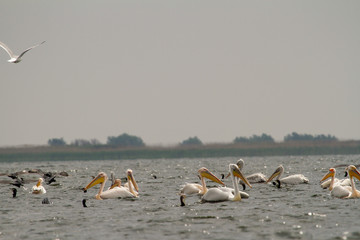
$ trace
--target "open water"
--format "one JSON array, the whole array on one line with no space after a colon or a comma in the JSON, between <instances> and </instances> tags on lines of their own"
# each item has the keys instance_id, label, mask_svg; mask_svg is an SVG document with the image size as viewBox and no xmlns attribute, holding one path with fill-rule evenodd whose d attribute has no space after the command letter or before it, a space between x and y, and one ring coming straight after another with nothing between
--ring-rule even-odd
<instances>
[{"instance_id":1,"label":"open water","mask_svg":"<svg viewBox=\"0 0 360 240\"><path fill-rule=\"evenodd\" d=\"M331 239L360 239L360 223L359 219L360 201L356 199L346 200L332 198L328 191L320 188L319 181L329 168L338 164L360 164L360 155L336 155L332 156L244 157L245 164L243 172L246 175L256 172L261 172L268 176L282 163L285 168L284 176L300 172L310 179L311 183L279 188L269 184L253 184L253 188L245 190L250 194L250 199L244 199L240 202L200 203L197 196L187 197L185 207L181 207L178 194L180 186L186 182L199 182L196 171L201 167L206 167L216 175L227 172L229 163L235 163L238 158L182 159L128 160L74 161L0 163L0 172L14 172L22 170L39 168L45 171L67 171L70 177L57 177L57 186L44 185L47 191L45 195L34 195L30 193L33 182L18 190L17 198L12 198L11 186L7 184L0 184L0 239L174 239ZM100 170L109 174L112 170L116 177L125 177L125 172L128 168L132 169L140 189L140 198L133 200L119 199L95 200L94 196L99 189L99 185L90 189L85 194L82 190ZM343 178L343 168L337 168L337 178ZM45 196L50 200L52 204L41 204ZM38 179L36 175L23 175L24 178ZM82 199L87 199L87 209L82 206ZM231 179L225 179L226 186L231 186ZM214 183L207 182L209 186L215 186ZM1 179L8 178L2 175Z\"/></svg>"}]
</instances>

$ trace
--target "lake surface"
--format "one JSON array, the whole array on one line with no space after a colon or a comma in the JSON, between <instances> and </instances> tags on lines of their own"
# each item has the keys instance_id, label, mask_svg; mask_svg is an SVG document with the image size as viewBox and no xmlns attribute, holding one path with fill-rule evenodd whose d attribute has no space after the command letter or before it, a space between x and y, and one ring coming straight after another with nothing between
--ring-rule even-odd
<instances>
[{"instance_id":1,"label":"lake surface","mask_svg":"<svg viewBox=\"0 0 360 240\"><path fill-rule=\"evenodd\" d=\"M300 172L310 179L310 183L278 188L270 184L252 184L253 188L245 190L251 197L240 202L200 203L198 196L187 197L185 207L181 207L178 193L181 185L187 182L199 182L196 171L201 167L206 167L216 175L227 172L229 163L235 163L238 158L180 159L132 160L29 162L0 163L0 172L14 172L22 170L39 168L45 171L66 171L71 175L67 177L57 177L57 186L44 185L47 191L45 195L34 195L29 193L34 183L30 183L19 189L16 198L12 198L11 185L0 183L0 215L0 239L179 239L331 239L360 239L360 223L359 219L360 201L356 199L346 200L331 198L329 191L320 188L319 181L329 168L338 164L360 164L360 155L336 155L332 156L244 157L245 164L243 172L246 175L256 172L261 172L268 176L282 163L285 168L284 176ZM118 177L125 177L125 173L128 168L132 169L140 189L140 198L133 200L120 199L98 200L93 199L99 188L99 184L84 193L81 189L86 186L99 171L105 171L109 177L111 171ZM343 178L343 168L337 168L337 178ZM22 176L36 180L39 176L35 174ZM46 196L53 204L41 204ZM87 199L87 209L82 206L82 199ZM230 178L223 181L232 188ZM209 187L216 184L207 181ZM9 179L3 175L0 179Z\"/></svg>"}]
</instances>

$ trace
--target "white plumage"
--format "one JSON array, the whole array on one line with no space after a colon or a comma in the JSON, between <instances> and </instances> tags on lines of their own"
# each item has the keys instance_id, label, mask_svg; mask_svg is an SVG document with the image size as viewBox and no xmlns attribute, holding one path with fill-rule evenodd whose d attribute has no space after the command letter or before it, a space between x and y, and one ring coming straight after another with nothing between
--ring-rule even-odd
<instances>
[{"instance_id":1,"label":"white plumage","mask_svg":"<svg viewBox=\"0 0 360 240\"><path fill-rule=\"evenodd\" d=\"M0 47L1 47L7 52L10 57L10 60L9 58L8 62L13 63L19 63L22 59L23 55L30 50L46 42L44 41L36 45L29 48L28 48L19 55L15 55L9 47L5 44L1 42L0 43Z\"/></svg>"}]
</instances>

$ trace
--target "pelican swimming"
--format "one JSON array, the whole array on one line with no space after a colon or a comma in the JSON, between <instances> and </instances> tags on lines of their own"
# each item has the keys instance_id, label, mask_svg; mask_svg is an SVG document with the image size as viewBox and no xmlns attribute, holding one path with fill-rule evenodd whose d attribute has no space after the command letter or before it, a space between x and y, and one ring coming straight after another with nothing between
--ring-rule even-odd
<instances>
[{"instance_id":1,"label":"pelican swimming","mask_svg":"<svg viewBox=\"0 0 360 240\"><path fill-rule=\"evenodd\" d=\"M101 184L98 194L95 195L95 198L99 200L107 199L122 198L136 198L137 196L132 187L131 183L129 185L129 189L124 187L114 187L111 189L104 191L105 184L108 179L107 175L103 172L101 172L83 189L85 193L89 188L90 188L98 184ZM130 183L131 181L132 181L130 177L128 177Z\"/></svg>"},{"instance_id":2,"label":"pelican swimming","mask_svg":"<svg viewBox=\"0 0 360 240\"><path fill-rule=\"evenodd\" d=\"M279 189L281 185L282 184L294 184L309 183L309 180L302 174L296 174L285 177L280 179L280 178L284 171L284 167L281 165L280 165L269 178L266 182L267 183L269 183L271 180L275 178L275 180L278 184Z\"/></svg>"},{"instance_id":3,"label":"pelican swimming","mask_svg":"<svg viewBox=\"0 0 360 240\"><path fill-rule=\"evenodd\" d=\"M261 173L253 173L253 174L246 176L246 177L250 184L251 183L263 183L267 181L267 179L265 175ZM244 161L243 159L239 159L236 163L240 170L242 170L244 165Z\"/></svg>"},{"instance_id":4,"label":"pelican swimming","mask_svg":"<svg viewBox=\"0 0 360 240\"><path fill-rule=\"evenodd\" d=\"M201 186L200 184L190 183L186 183L182 188L180 192L180 194L190 195L194 194L198 194L202 195L206 193L208 190L206 186L205 178L206 178L222 185L225 186L225 184L212 173L207 169L208 168L203 167L198 170L198 172L201 182Z\"/></svg>"},{"instance_id":5,"label":"pelican swimming","mask_svg":"<svg viewBox=\"0 0 360 240\"><path fill-rule=\"evenodd\" d=\"M360 179L360 174L359 172L354 165L351 165L346 168L346 171L348 175L350 180L351 186L343 186L340 184L336 184L334 180L333 180L335 173L335 171L330 171L331 169L329 171L322 179L322 181L330 177L331 177L332 184L332 188L331 192L330 192L331 196L339 198L360 198L360 191L356 189L355 184L353 177L356 177L359 181ZM329 189L330 190L330 186Z\"/></svg>"},{"instance_id":6,"label":"pelican swimming","mask_svg":"<svg viewBox=\"0 0 360 240\"><path fill-rule=\"evenodd\" d=\"M238 181L236 181L235 177L237 177L244 181L244 183L248 185L251 189L252 187L246 178L245 178L236 164L230 164L229 166L229 170L234 189L234 194L230 191L224 191L219 188L211 188L203 195L202 200L204 202L211 202L232 201L241 201L241 195L239 190Z\"/></svg>"},{"instance_id":7,"label":"pelican swimming","mask_svg":"<svg viewBox=\"0 0 360 240\"><path fill-rule=\"evenodd\" d=\"M331 192L332 191L335 185L339 184L342 186L351 186L351 182L349 178L338 180L340 179L335 178L336 172L335 168L330 168L327 174L320 180L321 184L321 187L324 189L328 188ZM328 178L332 177L329 180ZM327 181L324 180L328 179Z\"/></svg>"},{"instance_id":8,"label":"pelican swimming","mask_svg":"<svg viewBox=\"0 0 360 240\"><path fill-rule=\"evenodd\" d=\"M43 180L44 182L43 178L39 178L38 182L37 183L37 184L32 187L32 193L35 194L45 194L46 192L45 188L42 185Z\"/></svg>"},{"instance_id":9,"label":"pelican swimming","mask_svg":"<svg viewBox=\"0 0 360 240\"><path fill-rule=\"evenodd\" d=\"M34 46L28 48L24 51L18 56L18 55L13 54L12 50L6 45L4 43L0 42L0 47L1 47L7 52L10 57L10 60L9 58L8 62L13 63L19 63L22 59L23 55L30 50L46 42L44 41Z\"/></svg>"},{"instance_id":10,"label":"pelican swimming","mask_svg":"<svg viewBox=\"0 0 360 240\"><path fill-rule=\"evenodd\" d=\"M138 196L139 189L136 181L133 175L133 171L131 169L127 169L127 177L128 181L124 184L124 187L129 189L130 190L129 184L130 185L132 183L134 185L135 191L134 191L137 196Z\"/></svg>"}]
</instances>

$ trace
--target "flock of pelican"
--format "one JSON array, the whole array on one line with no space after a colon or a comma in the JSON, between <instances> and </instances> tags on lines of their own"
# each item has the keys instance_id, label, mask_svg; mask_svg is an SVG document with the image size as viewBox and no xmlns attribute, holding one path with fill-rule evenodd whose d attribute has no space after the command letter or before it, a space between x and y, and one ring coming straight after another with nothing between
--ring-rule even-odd
<instances>
[{"instance_id":1,"label":"flock of pelican","mask_svg":"<svg viewBox=\"0 0 360 240\"><path fill-rule=\"evenodd\" d=\"M237 163L228 165L228 176L222 175L222 181L205 167L201 167L197 172L201 183L185 183L181 188L179 194L180 196L181 206L185 206L185 199L187 196L194 195L200 196L202 202L240 201L244 198L249 198L249 194L239 190L239 184L244 185L242 190L246 189L246 185L252 189L252 184L259 183L271 183L279 188L284 185L291 185L309 183L309 180L302 174L296 174L281 178L285 168L280 164L268 179L263 173L257 173L246 176L241 172L244 166L244 162L241 158ZM108 180L107 173L101 172L88 183L83 189L84 192L93 187L100 184L99 192L94 197L98 200L122 198L139 198L139 188L131 169L127 169L126 174L127 181L122 187L121 179L115 179L111 173L111 186L105 190L105 185ZM331 169L320 179L321 187L329 190L331 196L342 199L355 198L360 198L360 191L356 189L355 185L354 178L360 179L360 173L354 165L348 165L345 170L345 175L346 179L337 179L335 167ZM9 177L16 180L16 183L10 183L20 188L24 180L18 176L27 173L37 173L41 175L36 184L31 189L31 194L45 194L46 190L42 184L44 181L48 184L55 182L55 176L60 175L51 172L45 173L39 169L35 170L23 171L6 175ZM219 186L207 188L206 179L219 184ZM232 183L232 187L226 187L223 180L230 177ZM16 189L12 187L13 193L13 197L16 197ZM60 174L67 177L67 173L64 172ZM85 202L85 198L82 204L86 207Z\"/></svg>"},{"instance_id":2,"label":"flock of pelican","mask_svg":"<svg viewBox=\"0 0 360 240\"><path fill-rule=\"evenodd\" d=\"M233 188L225 187L224 183L207 169L203 167L198 170L198 172L201 184L191 183L187 183L180 188L180 198L181 206L185 206L185 198L190 195L196 195L200 196L202 202L240 201L244 198L249 198L248 194L239 190L239 183L243 185L243 191L246 185L252 188L251 183L271 183L271 182L279 188L283 185L288 185L305 184L309 183L309 179L302 174L295 174L281 178L285 168L282 165L278 166L268 179L263 173L255 173L245 177L241 171L244 165L244 161L240 158L236 164L229 164L229 172L226 178L231 177L232 184ZM329 188L331 196L342 199L353 198L360 198L360 191L355 188L354 177L360 180L360 173L354 165L349 165L345 170L346 175L350 178L340 180L335 177L335 168L330 168L329 172L320 180L322 189ZM205 178L221 185L216 187L208 188L206 186ZM331 178L330 181L326 179Z\"/></svg>"},{"instance_id":3,"label":"flock of pelican","mask_svg":"<svg viewBox=\"0 0 360 240\"><path fill-rule=\"evenodd\" d=\"M354 165L349 165L345 170L345 175L347 175L350 177L348 179L344 179L340 180L336 178L335 179L336 172L335 168L330 168L327 174L325 174L323 178L319 181L323 182L321 186L326 189L326 188L329 189L331 196L338 198L346 199L349 198L360 198L360 191L356 189L354 179L353 180L354 177L360 180L360 173ZM331 179L325 182L322 181L324 181L329 178L331 178Z\"/></svg>"}]
</instances>

